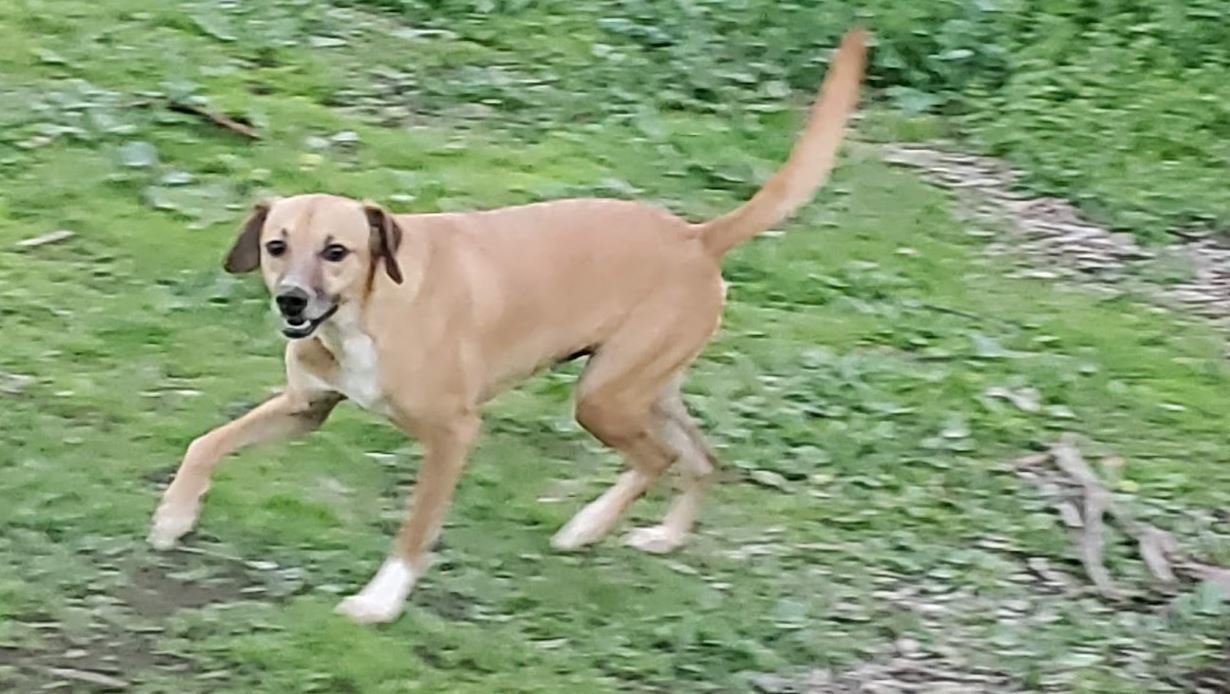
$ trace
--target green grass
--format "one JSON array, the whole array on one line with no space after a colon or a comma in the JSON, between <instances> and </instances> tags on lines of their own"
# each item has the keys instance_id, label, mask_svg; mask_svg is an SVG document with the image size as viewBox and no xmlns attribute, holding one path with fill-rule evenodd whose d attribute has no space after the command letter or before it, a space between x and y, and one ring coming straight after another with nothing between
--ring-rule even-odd
<instances>
[{"instance_id":1,"label":"green grass","mask_svg":"<svg viewBox=\"0 0 1230 694\"><path fill-rule=\"evenodd\" d=\"M577 557L552 553L547 537L616 475L617 461L570 422L569 371L544 375L494 402L444 535L439 561L394 626L355 628L330 612L376 568L400 517L418 450L389 427L347 406L319 433L299 443L247 452L222 465L189 552L157 556L141 543L157 496L189 439L260 400L281 382L280 345L257 281L225 276L218 265L244 208L261 193L324 190L379 199L402 211L482 207L574 194L642 195L697 219L737 204L785 154L798 123L795 98L763 113L731 101L717 114L682 108L604 115L610 86L567 67L582 62L588 15L555 7L490 18L483 35L409 35L397 15L289 1L231 13L204 2L14 3L0 10L0 168L0 372L34 377L0 403L0 683L23 691L46 677L42 664L116 670L139 691L746 691L748 673L846 667L885 655L902 636L1004 673L1022 686L1074 691L1146 691L1217 658L1227 624L1218 604L1189 589L1172 605L1141 602L1114 609L1086 594L1051 594L1027 578L1030 557L1079 575L1067 537L1049 509L1003 465L1070 429L1125 457L1123 501L1202 552L1225 559L1230 549L1218 511L1230 501L1230 378L1219 339L1202 326L1133 302L1042 282L1015 280L954 222L947 195L852 148L828 189L782 235L758 239L730 257L731 298L724 330L696 366L686 389L723 459L726 480L715 490L694 543L673 558L649 558L610 542ZM539 51L561 54L560 83L516 108L497 100L485 114L463 108L490 95L431 81L458 71L484 89L522 91L485 67L532 73ZM158 106L149 92L196 95L252 117L265 137L256 144ZM1047 407L1030 415L982 395L990 386L1037 387ZM374 95L373 69L393 65L416 72L409 98ZM1110 563L1125 584L1144 587L1144 566L1119 548ZM61 227L78 233L66 243L17 252L14 242ZM652 519L666 501L664 484L628 521ZM154 145L157 163L125 158L136 141ZM341 37L343 46L311 49L306 36Z\"/></svg>"}]
</instances>

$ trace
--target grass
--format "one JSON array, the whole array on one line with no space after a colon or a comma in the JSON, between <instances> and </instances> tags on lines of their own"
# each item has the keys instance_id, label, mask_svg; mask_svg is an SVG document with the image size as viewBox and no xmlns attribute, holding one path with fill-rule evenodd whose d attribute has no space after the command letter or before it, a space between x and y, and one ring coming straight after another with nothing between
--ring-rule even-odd
<instances>
[{"instance_id":1,"label":"grass","mask_svg":"<svg viewBox=\"0 0 1230 694\"><path fill-rule=\"evenodd\" d=\"M735 252L726 271L733 285L725 329L696 366L687 389L727 469L691 546L669 559L646 557L610 542L577 557L552 553L547 537L616 475L617 462L570 422L569 371L544 375L495 402L446 529L438 563L396 625L359 629L330 614L334 603L374 571L400 518L418 450L389 427L347 406L319 433L299 443L246 452L222 466L189 551L157 556L141 543L158 494L190 438L247 408L281 383L280 345L257 281L224 276L218 265L244 207L265 191L326 190L381 200L404 211L480 207L574 194L643 195L697 219L738 203L785 154L798 122L796 98L766 112L730 105L723 114L666 109L603 117L605 90L560 70L576 104L543 96L505 113L464 108L486 95L421 85L422 108L376 89L375 66L427 66L417 80L483 65L529 71L538 50L578 52L577 42L513 38L539 24L567 34L584 15L493 17L485 38L410 33L396 14L298 1L232 10L210 3L60 2L0 7L0 168L0 341L0 513L0 683L21 691L47 680L47 666L113 671L140 691L745 691L750 674L844 668L891 653L904 638L1004 674L1020 687L1073 691L1149 691L1219 658L1226 617L1206 586L1184 592L1171 604L1107 605L1085 592L1048 593L1026 568L1034 559L1079 576L1069 541L1049 509L1003 465L1071 429L1127 460L1117 487L1125 502L1212 557L1227 558L1226 528L1216 511L1230 502L1230 456L1225 445L1230 385L1221 339L1199 324L1133 302L1039 281L1012 280L954 220L948 196L854 148L819 199L781 236L767 236ZM252 144L188 116L163 112L148 92L206 97L213 106L247 113L265 136ZM990 386L1037 387L1046 407L1032 415L983 395ZM78 234L64 243L19 252L17 241L62 227ZM1140 589L1142 564L1117 549L1111 569ZM661 513L665 490L634 508L632 523ZM499 74L485 73L475 84L516 93Z\"/></svg>"}]
</instances>

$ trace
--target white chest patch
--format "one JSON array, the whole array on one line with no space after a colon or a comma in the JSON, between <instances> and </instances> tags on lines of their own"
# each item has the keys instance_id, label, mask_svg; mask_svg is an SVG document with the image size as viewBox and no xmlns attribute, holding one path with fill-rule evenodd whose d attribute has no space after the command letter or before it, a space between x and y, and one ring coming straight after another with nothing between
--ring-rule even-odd
<instances>
[{"instance_id":1,"label":"white chest patch","mask_svg":"<svg viewBox=\"0 0 1230 694\"><path fill-rule=\"evenodd\" d=\"M334 354L338 367L334 382L329 384L335 390L365 409L383 414L387 410L380 382L377 354L374 343L370 337L355 326L343 323L337 326L331 325L322 326L322 343Z\"/></svg>"}]
</instances>

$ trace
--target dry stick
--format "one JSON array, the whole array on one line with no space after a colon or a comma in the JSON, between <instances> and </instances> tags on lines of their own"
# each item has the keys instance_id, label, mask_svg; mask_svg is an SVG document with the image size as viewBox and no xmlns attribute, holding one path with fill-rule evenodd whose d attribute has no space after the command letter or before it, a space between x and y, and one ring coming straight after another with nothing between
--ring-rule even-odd
<instances>
[{"instance_id":1,"label":"dry stick","mask_svg":"<svg viewBox=\"0 0 1230 694\"><path fill-rule=\"evenodd\" d=\"M169 110L176 112L199 116L227 129L250 139L260 139L260 135L250 126L234 119L224 113L211 111L199 106L186 102L173 100L168 102L167 106Z\"/></svg>"},{"instance_id":2,"label":"dry stick","mask_svg":"<svg viewBox=\"0 0 1230 694\"><path fill-rule=\"evenodd\" d=\"M1171 535L1150 525L1138 539L1139 553L1152 574L1164 583L1173 584L1177 579L1166 556L1178 555L1179 551L1177 544Z\"/></svg>"},{"instance_id":3,"label":"dry stick","mask_svg":"<svg viewBox=\"0 0 1230 694\"><path fill-rule=\"evenodd\" d=\"M1114 502L1066 435L1052 450L1053 458L1060 469L1082 487L1084 501L1081 526L1072 530L1079 555L1089 577L1102 595L1110 599L1117 599L1119 594L1103 561L1103 516Z\"/></svg>"},{"instance_id":4,"label":"dry stick","mask_svg":"<svg viewBox=\"0 0 1230 694\"><path fill-rule=\"evenodd\" d=\"M1122 530L1136 541L1142 558L1151 572L1158 580L1168 584L1175 582L1176 578L1171 566L1171 558L1186 562L1176 540L1167 532L1149 524L1138 522L1115 503L1100 481L1085 462L1069 435L1065 435L1055 449L1055 459L1058 467L1085 487L1088 493L1100 495L1105 501L1105 510Z\"/></svg>"},{"instance_id":5,"label":"dry stick","mask_svg":"<svg viewBox=\"0 0 1230 694\"><path fill-rule=\"evenodd\" d=\"M1018 472L1033 469L1031 473L1023 475L1036 481L1046 473L1038 473L1037 468L1048 460L1053 460L1056 466L1066 477L1066 482L1081 486L1085 500L1083 518L1074 518L1077 509L1067 500L1059 500L1055 505L1066 525L1072 529L1081 559L1091 580L1103 595L1109 598L1116 595L1108 573L1102 561L1103 537L1103 516L1107 515L1128 535L1136 541L1140 555L1152 575L1163 583L1172 584L1177 581L1176 572L1191 581L1205 581L1217 584L1230 599L1230 569L1195 560L1185 553L1171 534L1150 524L1139 522L1117 505L1098 477L1091 470L1068 433L1046 454L1031 455L1017 461Z\"/></svg>"},{"instance_id":6,"label":"dry stick","mask_svg":"<svg viewBox=\"0 0 1230 694\"><path fill-rule=\"evenodd\" d=\"M1084 512L1084 528L1080 538L1079 547L1082 561L1085 565L1090 578L1101 593L1109 599L1118 599L1120 596L1103 561L1104 538L1103 534L1104 530L1103 515L1111 504L1107 493L1101 489L1086 489Z\"/></svg>"},{"instance_id":7,"label":"dry stick","mask_svg":"<svg viewBox=\"0 0 1230 694\"><path fill-rule=\"evenodd\" d=\"M1007 319L985 315L973 312L928 302L918 301L919 302L908 301L900 303L907 308L921 309L968 319L977 322L991 324L997 324L1015 329L1023 329L1027 327L1018 322Z\"/></svg>"}]
</instances>

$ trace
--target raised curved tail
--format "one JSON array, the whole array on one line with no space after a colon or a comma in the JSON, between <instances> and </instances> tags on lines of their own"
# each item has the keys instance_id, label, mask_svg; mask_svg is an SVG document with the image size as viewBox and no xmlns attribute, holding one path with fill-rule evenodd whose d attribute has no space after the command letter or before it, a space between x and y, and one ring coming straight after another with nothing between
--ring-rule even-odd
<instances>
[{"instance_id":1,"label":"raised curved tail","mask_svg":"<svg viewBox=\"0 0 1230 694\"><path fill-rule=\"evenodd\" d=\"M845 35L825 78L807 124L786 162L748 202L731 212L699 225L703 244L710 253L718 258L740 243L784 220L813 196L815 192L826 180L832 168L849 117L857 105L866 57L867 33L860 29L853 29Z\"/></svg>"}]
</instances>

